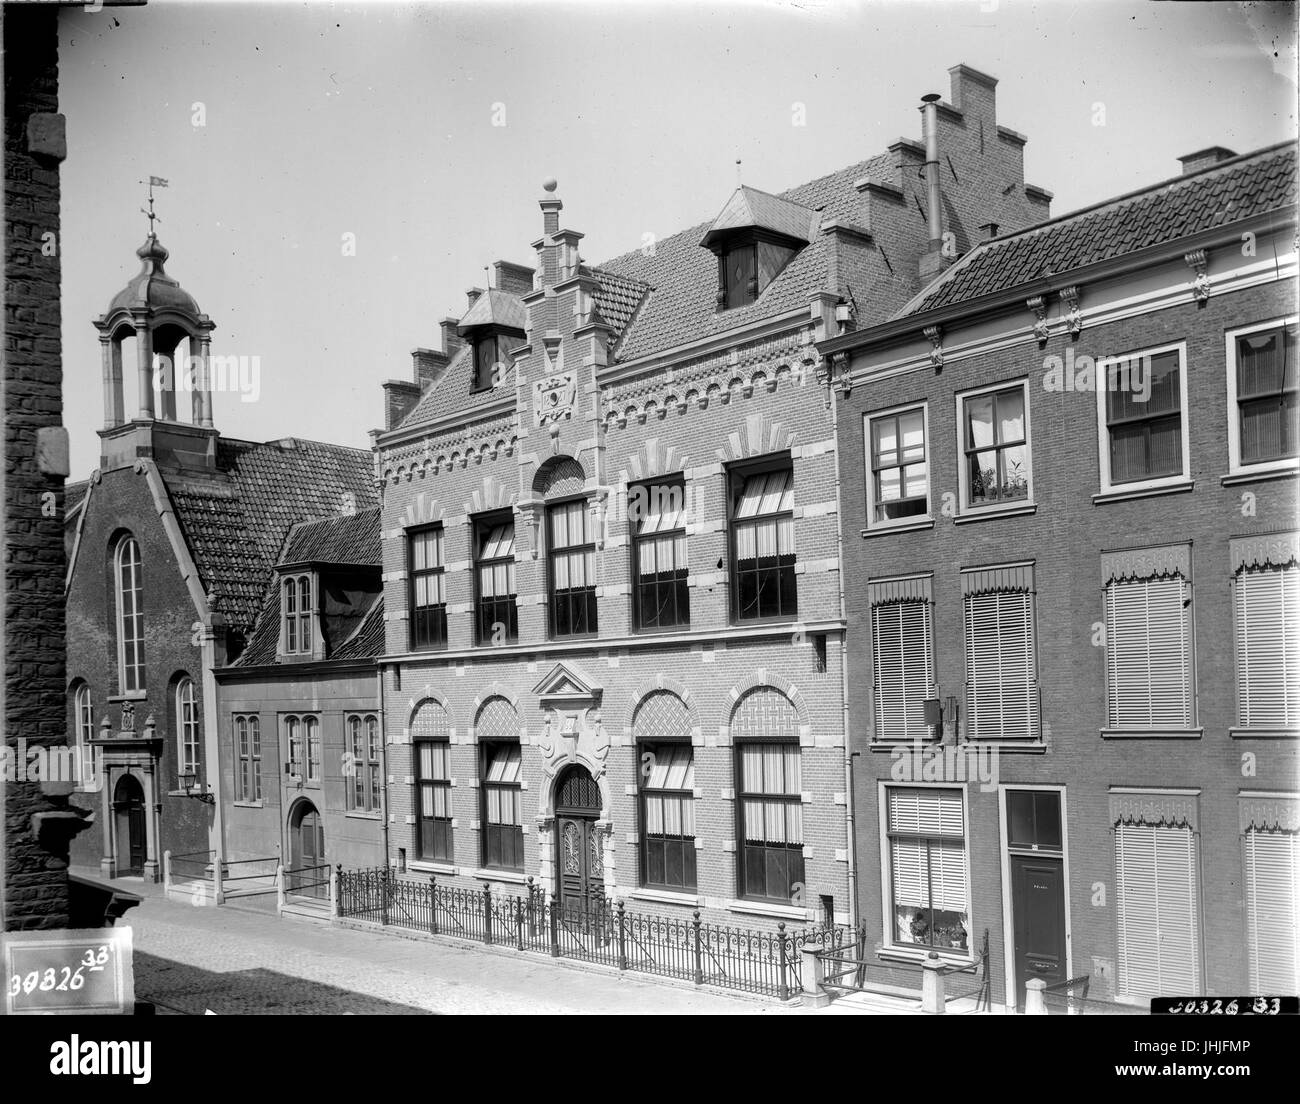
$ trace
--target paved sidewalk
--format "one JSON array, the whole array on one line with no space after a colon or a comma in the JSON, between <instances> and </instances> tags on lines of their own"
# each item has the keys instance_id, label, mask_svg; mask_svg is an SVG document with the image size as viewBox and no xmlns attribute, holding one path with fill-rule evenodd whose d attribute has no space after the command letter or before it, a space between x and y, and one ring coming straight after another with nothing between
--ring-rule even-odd
<instances>
[{"instance_id":1,"label":"paved sidewalk","mask_svg":"<svg viewBox=\"0 0 1300 1104\"><path fill-rule=\"evenodd\" d=\"M554 963L544 958L293 921L242 909L199 907L167 900L147 890L146 900L118 922L134 930L136 998L157 1002L162 1008L191 1013L354 1014L797 1014L798 1009L770 1000L752 1000Z\"/></svg>"}]
</instances>

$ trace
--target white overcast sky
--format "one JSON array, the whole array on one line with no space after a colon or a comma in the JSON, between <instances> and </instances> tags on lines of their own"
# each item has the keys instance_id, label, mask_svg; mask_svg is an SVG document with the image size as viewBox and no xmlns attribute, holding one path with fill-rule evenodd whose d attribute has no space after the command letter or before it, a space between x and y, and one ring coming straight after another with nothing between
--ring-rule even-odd
<instances>
[{"instance_id":1,"label":"white overcast sky","mask_svg":"<svg viewBox=\"0 0 1300 1104\"><path fill-rule=\"evenodd\" d=\"M217 394L214 420L224 434L258 440L298 436L363 446L382 419L381 380L411 377L410 348L439 345L438 319L465 312L464 289L483 282L483 266L501 257L532 264L544 178L558 178L563 225L584 232L583 255L593 263L639 246L645 232L663 237L716 214L735 185L740 157L745 184L776 192L883 151L899 136L920 138L919 96L934 90L949 98L948 67L963 62L998 77L998 122L1028 135L1026 180L1054 192L1056 215L1177 174L1176 156L1218 143L1243 152L1296 136L1295 13L1290 4L973 1L946 3L627 3L200 3L151 0L146 7L64 11L59 86L70 149L62 170L64 400L75 479L97 466L102 407L98 339L91 322L140 265L133 253L146 234L143 179L153 174L171 181L156 197L168 267L217 324L212 351L261 357L260 401ZM343 234L355 234L356 256L343 256ZM126 408L135 409L134 380L127 372ZM806 126L793 126L794 104L803 104Z\"/></svg>"}]
</instances>

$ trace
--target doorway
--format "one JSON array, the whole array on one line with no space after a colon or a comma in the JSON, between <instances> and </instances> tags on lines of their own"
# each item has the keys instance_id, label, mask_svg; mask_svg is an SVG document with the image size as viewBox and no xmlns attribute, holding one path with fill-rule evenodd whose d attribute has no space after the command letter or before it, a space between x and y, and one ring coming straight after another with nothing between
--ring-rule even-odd
<instances>
[{"instance_id":1,"label":"doorway","mask_svg":"<svg viewBox=\"0 0 1300 1104\"><path fill-rule=\"evenodd\" d=\"M599 787L592 775L583 766L575 765L566 769L557 780L555 793L557 878L561 905L566 909L587 910L604 902L603 842L596 826L602 803Z\"/></svg>"},{"instance_id":2,"label":"doorway","mask_svg":"<svg viewBox=\"0 0 1300 1104\"><path fill-rule=\"evenodd\" d=\"M302 800L291 809L289 827L291 858L286 887L289 892L316 897L325 896L329 871L325 868L325 844L323 826L319 812L310 801Z\"/></svg>"},{"instance_id":3,"label":"doorway","mask_svg":"<svg viewBox=\"0 0 1300 1104\"><path fill-rule=\"evenodd\" d=\"M1027 981L1038 978L1049 987L1067 980L1066 904L1061 821L1061 795L1059 791L1037 790L1007 790L1006 799L1008 866L1010 875L1016 1008L1024 1010Z\"/></svg>"},{"instance_id":4,"label":"doorway","mask_svg":"<svg viewBox=\"0 0 1300 1104\"><path fill-rule=\"evenodd\" d=\"M139 780L130 774L123 774L117 782L114 793L114 802L116 841L116 876L143 876L146 854L146 833L144 793Z\"/></svg>"}]
</instances>

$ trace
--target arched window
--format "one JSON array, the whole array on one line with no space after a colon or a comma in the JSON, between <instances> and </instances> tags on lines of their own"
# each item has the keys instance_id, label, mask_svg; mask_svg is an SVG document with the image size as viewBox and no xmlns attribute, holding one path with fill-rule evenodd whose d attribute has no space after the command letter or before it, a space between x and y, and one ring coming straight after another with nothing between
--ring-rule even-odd
<instances>
[{"instance_id":1,"label":"arched window","mask_svg":"<svg viewBox=\"0 0 1300 1104\"><path fill-rule=\"evenodd\" d=\"M482 783L483 861L485 867L521 871L524 866L522 827L521 763L518 716L506 698L494 697L484 704L476 721L476 734L480 748L480 766Z\"/></svg>"},{"instance_id":2,"label":"arched window","mask_svg":"<svg viewBox=\"0 0 1300 1104\"><path fill-rule=\"evenodd\" d=\"M93 709L89 687L84 681L79 681L74 685L73 696L73 739L77 787L84 787L89 780L82 772L85 771L88 763L86 751L95 735Z\"/></svg>"},{"instance_id":3,"label":"arched window","mask_svg":"<svg viewBox=\"0 0 1300 1104\"><path fill-rule=\"evenodd\" d=\"M175 685L175 729L178 747L178 773L183 776L193 774L192 784L197 786L200 760L199 741L199 725L193 680L183 676Z\"/></svg>"},{"instance_id":4,"label":"arched window","mask_svg":"<svg viewBox=\"0 0 1300 1104\"><path fill-rule=\"evenodd\" d=\"M320 719L314 715L289 715L282 716L285 749L288 755L287 773L309 784L319 785L321 776Z\"/></svg>"},{"instance_id":5,"label":"arched window","mask_svg":"<svg viewBox=\"0 0 1300 1104\"><path fill-rule=\"evenodd\" d=\"M346 721L346 746L344 762L345 795L347 808L356 811L381 812L380 789L380 759L379 736L377 717L372 715L349 715Z\"/></svg>"},{"instance_id":6,"label":"arched window","mask_svg":"<svg viewBox=\"0 0 1300 1104\"><path fill-rule=\"evenodd\" d=\"M657 691L646 697L638 707L632 724L637 749L641 790L641 873L643 885L672 890L694 890L696 886L695 814L694 803L694 770L690 717L682 700L670 691Z\"/></svg>"},{"instance_id":7,"label":"arched window","mask_svg":"<svg viewBox=\"0 0 1300 1104\"><path fill-rule=\"evenodd\" d=\"M451 781L450 742L450 719L445 709L438 701L426 700L420 704L411 720L410 735L415 748L418 828L417 849L419 857L426 860L451 862L454 856Z\"/></svg>"},{"instance_id":8,"label":"arched window","mask_svg":"<svg viewBox=\"0 0 1300 1104\"><path fill-rule=\"evenodd\" d=\"M145 690L144 628L142 564L139 544L132 536L125 536L117 544L114 559L114 573L117 619L119 689L123 694Z\"/></svg>"},{"instance_id":9,"label":"arched window","mask_svg":"<svg viewBox=\"0 0 1300 1104\"><path fill-rule=\"evenodd\" d=\"M731 729L736 755L738 834L740 838L739 888L742 896L792 904L797 887L804 883L801 759L797 713L788 699L776 689L758 688L743 698L732 716Z\"/></svg>"}]
</instances>

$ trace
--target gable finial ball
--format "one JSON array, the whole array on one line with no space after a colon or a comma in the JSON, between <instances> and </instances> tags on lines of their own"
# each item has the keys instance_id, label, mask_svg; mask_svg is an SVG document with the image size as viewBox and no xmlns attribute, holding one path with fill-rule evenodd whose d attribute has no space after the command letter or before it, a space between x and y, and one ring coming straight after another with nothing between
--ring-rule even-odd
<instances>
[{"instance_id":1,"label":"gable finial ball","mask_svg":"<svg viewBox=\"0 0 1300 1104\"><path fill-rule=\"evenodd\" d=\"M554 193L558 186L557 180L553 177L548 177L543 182L543 189L549 193Z\"/></svg>"}]
</instances>

